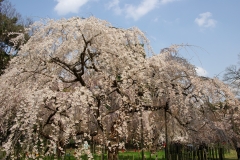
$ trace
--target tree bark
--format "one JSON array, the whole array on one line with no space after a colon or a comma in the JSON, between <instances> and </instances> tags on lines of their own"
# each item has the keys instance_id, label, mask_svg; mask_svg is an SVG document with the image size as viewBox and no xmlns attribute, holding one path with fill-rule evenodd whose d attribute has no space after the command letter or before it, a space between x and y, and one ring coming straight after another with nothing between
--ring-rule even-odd
<instances>
[{"instance_id":1,"label":"tree bark","mask_svg":"<svg viewBox=\"0 0 240 160\"><path fill-rule=\"evenodd\" d=\"M117 147L115 151L108 150L108 160L118 160L118 150Z\"/></svg>"}]
</instances>

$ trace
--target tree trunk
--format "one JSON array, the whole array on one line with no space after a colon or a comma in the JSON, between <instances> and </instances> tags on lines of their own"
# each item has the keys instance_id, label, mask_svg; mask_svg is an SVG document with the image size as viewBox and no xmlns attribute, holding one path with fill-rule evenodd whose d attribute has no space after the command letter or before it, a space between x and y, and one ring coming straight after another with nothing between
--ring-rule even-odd
<instances>
[{"instance_id":1,"label":"tree trunk","mask_svg":"<svg viewBox=\"0 0 240 160\"><path fill-rule=\"evenodd\" d=\"M119 144L119 138L118 133L114 126L116 123L115 121L112 125L110 135L109 133L109 138L110 142L109 142L107 147L108 149L108 160L118 160Z\"/></svg>"},{"instance_id":2,"label":"tree trunk","mask_svg":"<svg viewBox=\"0 0 240 160\"><path fill-rule=\"evenodd\" d=\"M56 150L57 150L57 158L60 159L61 157L61 151L58 147Z\"/></svg>"},{"instance_id":3,"label":"tree trunk","mask_svg":"<svg viewBox=\"0 0 240 160\"><path fill-rule=\"evenodd\" d=\"M112 151L108 150L108 160L118 160L118 149L114 150L116 151Z\"/></svg>"},{"instance_id":4,"label":"tree trunk","mask_svg":"<svg viewBox=\"0 0 240 160\"><path fill-rule=\"evenodd\" d=\"M59 148L60 146L63 150L65 148L64 145L64 144L61 140L57 143L56 150L57 158L60 159L62 157L63 153Z\"/></svg>"}]
</instances>

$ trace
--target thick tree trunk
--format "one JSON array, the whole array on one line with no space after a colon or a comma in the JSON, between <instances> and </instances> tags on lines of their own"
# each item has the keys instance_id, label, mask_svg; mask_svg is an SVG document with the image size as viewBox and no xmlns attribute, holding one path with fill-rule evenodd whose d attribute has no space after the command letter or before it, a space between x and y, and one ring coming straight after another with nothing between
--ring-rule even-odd
<instances>
[{"instance_id":1,"label":"thick tree trunk","mask_svg":"<svg viewBox=\"0 0 240 160\"><path fill-rule=\"evenodd\" d=\"M112 151L108 150L108 160L118 160L118 150Z\"/></svg>"},{"instance_id":2,"label":"thick tree trunk","mask_svg":"<svg viewBox=\"0 0 240 160\"><path fill-rule=\"evenodd\" d=\"M107 147L108 149L108 160L118 160L119 142L119 138L118 133L115 128L114 126L116 123L115 121L112 125L110 134L109 135L110 144L109 142Z\"/></svg>"},{"instance_id":3,"label":"thick tree trunk","mask_svg":"<svg viewBox=\"0 0 240 160\"><path fill-rule=\"evenodd\" d=\"M62 155L63 157L63 153L59 148L59 147L64 148L65 148L64 145L63 141L59 140L59 141L56 146L56 150L57 158L60 159L61 159Z\"/></svg>"},{"instance_id":4,"label":"thick tree trunk","mask_svg":"<svg viewBox=\"0 0 240 160\"><path fill-rule=\"evenodd\" d=\"M118 146L119 148L118 143L118 141L115 141L114 139L114 142L112 138L111 141L108 145L107 150L108 148L108 154L107 159L110 160L118 160L118 155L119 151Z\"/></svg>"}]
</instances>

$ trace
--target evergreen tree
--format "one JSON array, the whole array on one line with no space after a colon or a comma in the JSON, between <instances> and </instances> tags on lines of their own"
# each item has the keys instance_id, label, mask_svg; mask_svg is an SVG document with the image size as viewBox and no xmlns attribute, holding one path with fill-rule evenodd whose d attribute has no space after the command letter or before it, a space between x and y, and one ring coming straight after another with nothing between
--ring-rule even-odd
<instances>
[{"instance_id":1,"label":"evergreen tree","mask_svg":"<svg viewBox=\"0 0 240 160\"><path fill-rule=\"evenodd\" d=\"M12 4L7 0L0 0L0 75L4 73L4 71L8 65L8 63L11 58L10 52L13 48L16 52L13 52L16 54L19 49L19 45L16 46L9 40L16 37L18 35L9 35L8 33L12 32L15 33L24 32L24 28L27 23L24 24L23 19L22 19L20 14L16 11ZM28 39L28 35L26 35L25 38Z\"/></svg>"}]
</instances>

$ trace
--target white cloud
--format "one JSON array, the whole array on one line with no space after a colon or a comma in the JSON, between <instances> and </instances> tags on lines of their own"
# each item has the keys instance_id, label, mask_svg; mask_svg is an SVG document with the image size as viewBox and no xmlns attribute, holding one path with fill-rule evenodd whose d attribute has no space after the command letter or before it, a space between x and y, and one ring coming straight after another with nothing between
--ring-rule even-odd
<instances>
[{"instance_id":1,"label":"white cloud","mask_svg":"<svg viewBox=\"0 0 240 160\"><path fill-rule=\"evenodd\" d=\"M126 17L129 17L135 19L133 20L138 20L138 19L146 14L157 7L159 3L159 0L143 0L138 6L128 5L125 6L125 10L127 15Z\"/></svg>"},{"instance_id":2,"label":"white cloud","mask_svg":"<svg viewBox=\"0 0 240 160\"><path fill-rule=\"evenodd\" d=\"M119 0L113 0L111 1L106 5L108 9L113 9L113 11L116 12L114 13L118 15L122 13L122 10L119 6Z\"/></svg>"},{"instance_id":3,"label":"white cloud","mask_svg":"<svg viewBox=\"0 0 240 160\"><path fill-rule=\"evenodd\" d=\"M208 74L208 72L204 69L202 67L198 67L197 65L196 70L197 74L200 76L207 76Z\"/></svg>"},{"instance_id":4,"label":"white cloud","mask_svg":"<svg viewBox=\"0 0 240 160\"><path fill-rule=\"evenodd\" d=\"M171 2L178 1L176 0L161 0L162 5L163 4L166 4Z\"/></svg>"},{"instance_id":5,"label":"white cloud","mask_svg":"<svg viewBox=\"0 0 240 160\"><path fill-rule=\"evenodd\" d=\"M113 9L114 13L119 15L120 14L125 14L127 18L134 18L132 19L137 20L139 19L151 11L155 9L160 5L162 5L175 1L180 1L178 0L142 0L140 4L136 5L130 4L125 4L124 7L121 8L119 5L119 0L112 0L106 5L108 9Z\"/></svg>"},{"instance_id":6,"label":"white cloud","mask_svg":"<svg viewBox=\"0 0 240 160\"><path fill-rule=\"evenodd\" d=\"M216 20L212 19L211 20L212 14L210 12L207 12L199 14L199 18L197 18L195 19L195 23L199 24L197 25L201 27L207 27L205 28L211 27L215 27L217 22Z\"/></svg>"},{"instance_id":7,"label":"white cloud","mask_svg":"<svg viewBox=\"0 0 240 160\"><path fill-rule=\"evenodd\" d=\"M78 13L79 8L88 2L90 0L54 0L58 2L58 3L55 7L54 9L57 13L59 15L65 15L69 13Z\"/></svg>"},{"instance_id":8,"label":"white cloud","mask_svg":"<svg viewBox=\"0 0 240 160\"><path fill-rule=\"evenodd\" d=\"M110 9L115 7L119 5L119 0L112 0L114 1L110 1L107 5L107 8Z\"/></svg>"}]
</instances>

